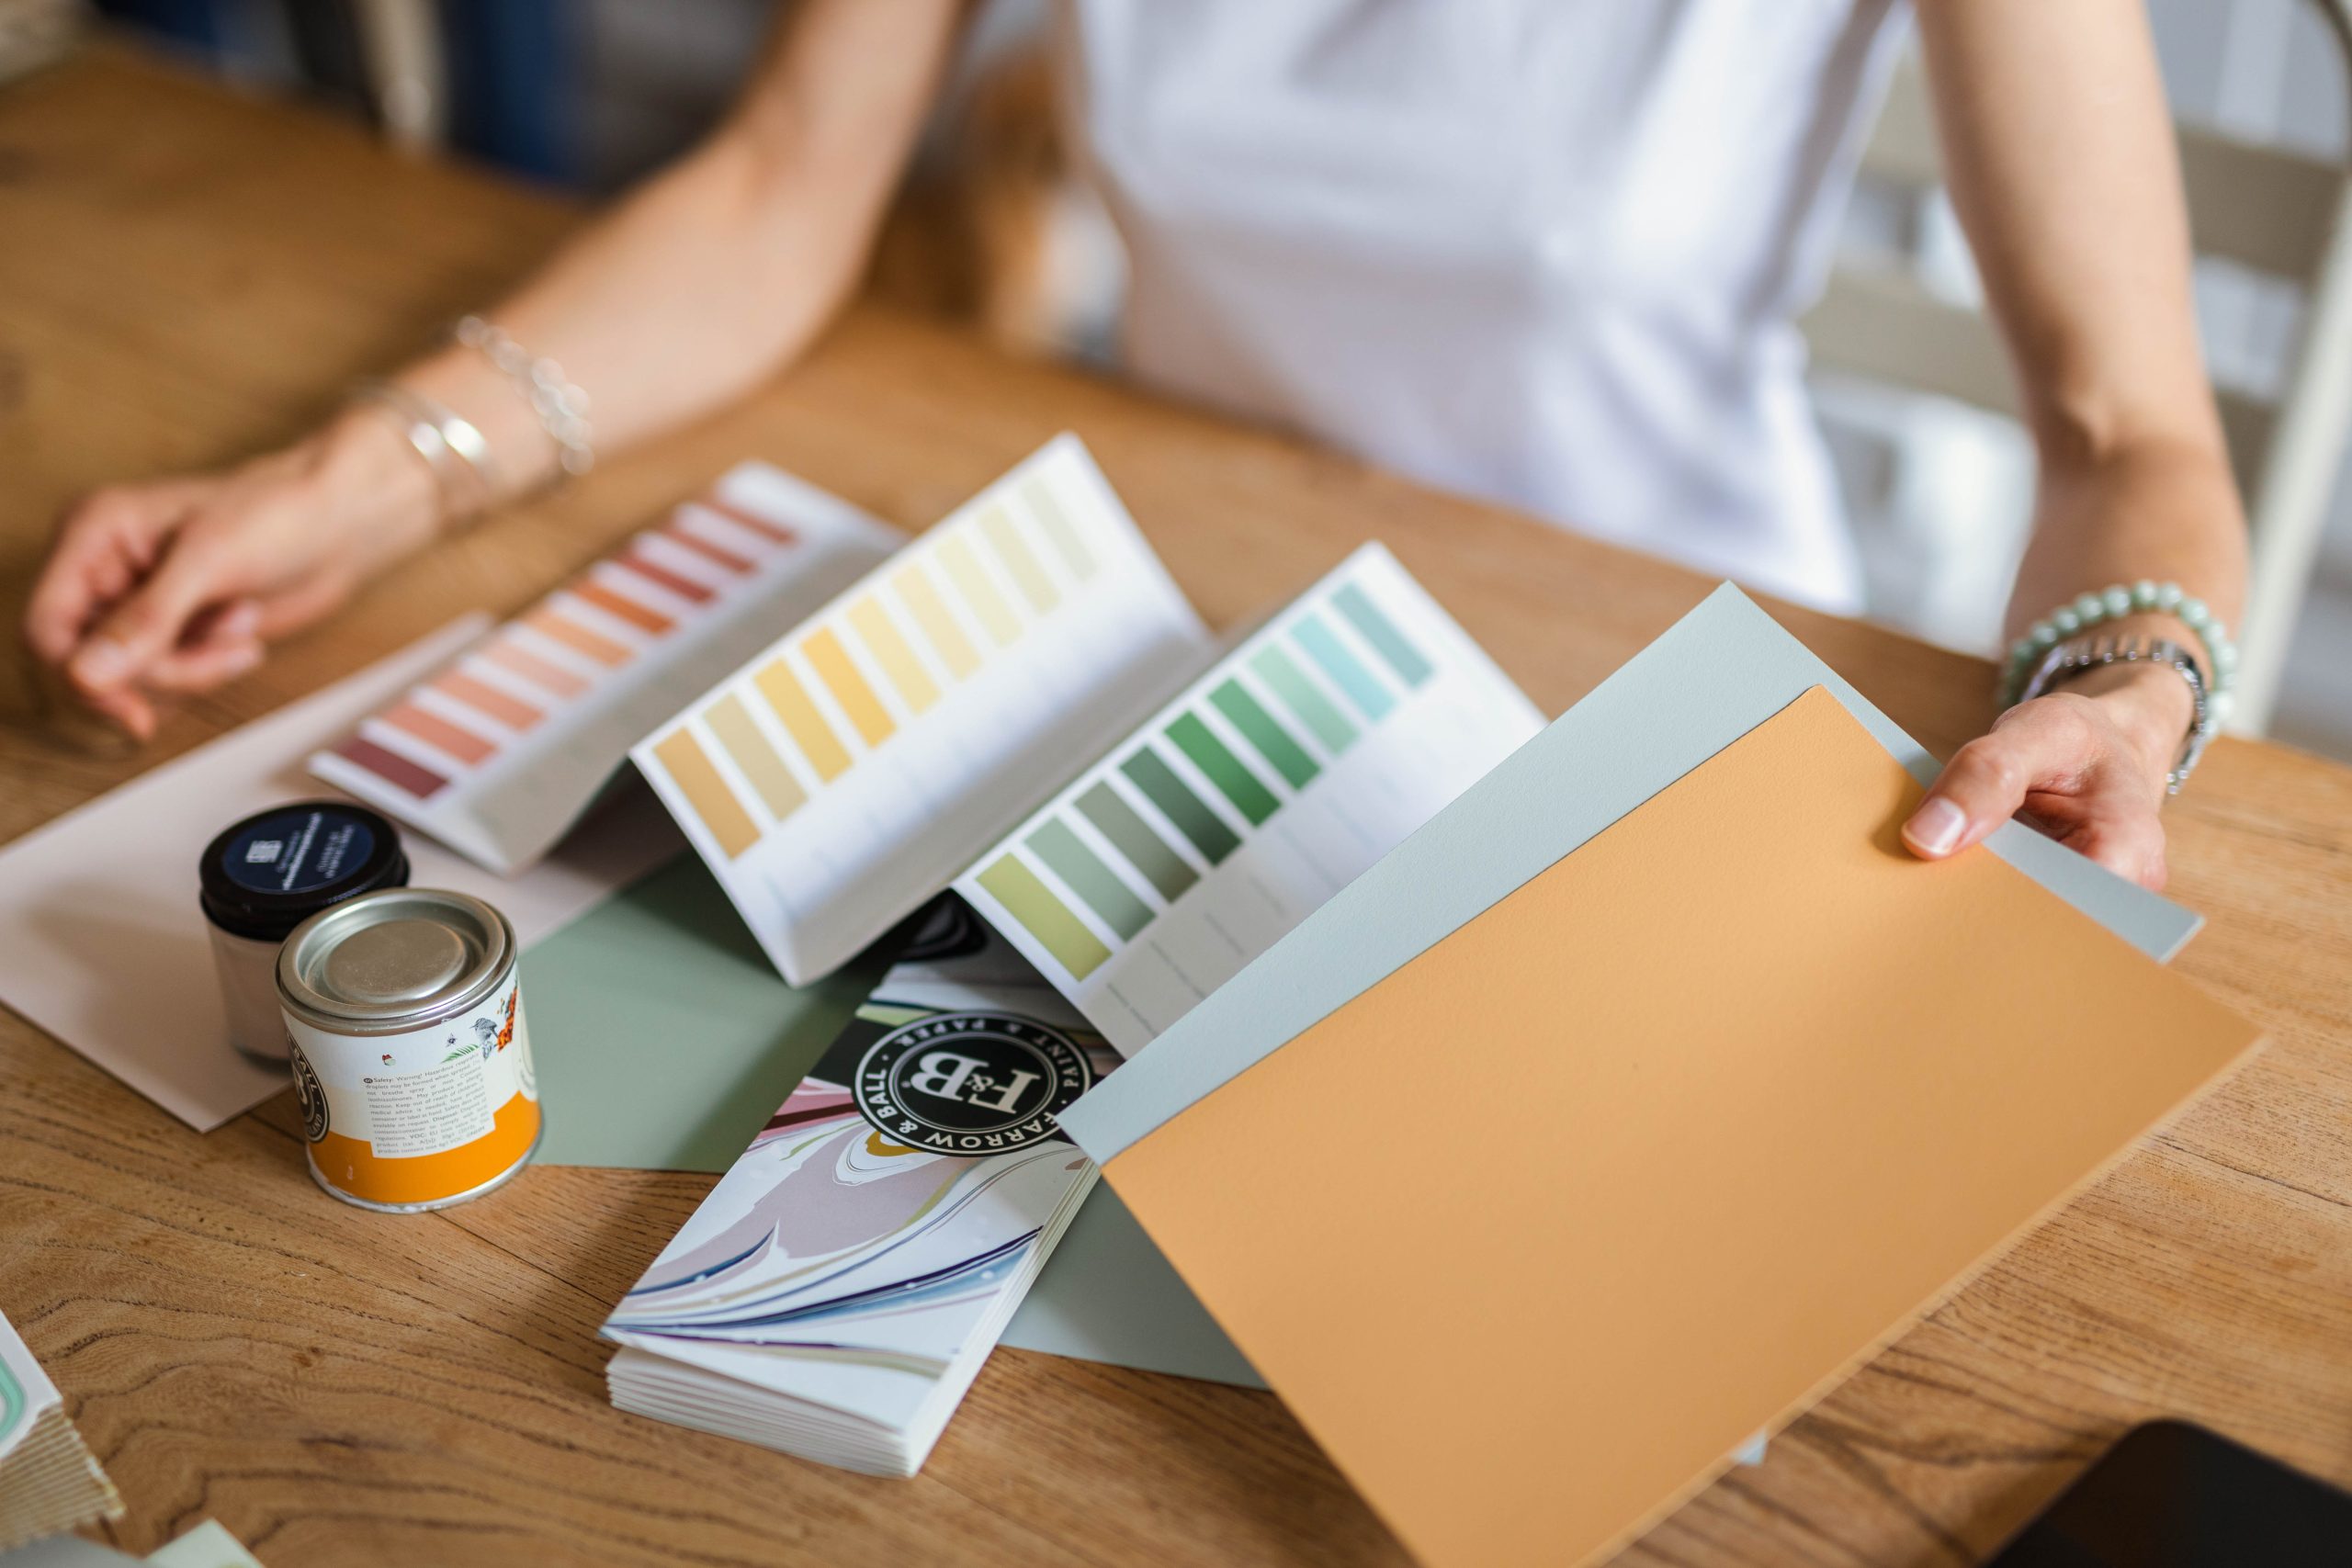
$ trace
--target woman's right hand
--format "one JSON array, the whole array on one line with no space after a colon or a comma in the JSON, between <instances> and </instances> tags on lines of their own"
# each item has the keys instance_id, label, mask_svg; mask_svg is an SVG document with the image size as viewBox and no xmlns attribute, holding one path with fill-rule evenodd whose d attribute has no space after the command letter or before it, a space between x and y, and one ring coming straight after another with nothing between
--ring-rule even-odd
<instances>
[{"instance_id":1,"label":"woman's right hand","mask_svg":"<svg viewBox=\"0 0 2352 1568\"><path fill-rule=\"evenodd\" d=\"M107 488L80 500L63 515L27 611L26 636L36 658L61 671L80 698L141 740L154 733L158 696L210 689L258 665L267 642L325 615L375 572L427 542L435 531L439 502L432 474L389 421L356 408L297 445L223 472Z\"/></svg>"}]
</instances>

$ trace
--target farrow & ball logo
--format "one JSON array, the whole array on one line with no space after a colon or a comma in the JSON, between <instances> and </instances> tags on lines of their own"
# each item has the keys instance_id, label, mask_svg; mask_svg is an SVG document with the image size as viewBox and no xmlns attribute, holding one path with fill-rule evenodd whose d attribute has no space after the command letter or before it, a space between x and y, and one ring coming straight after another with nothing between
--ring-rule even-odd
<instances>
[{"instance_id":1,"label":"farrow & ball logo","mask_svg":"<svg viewBox=\"0 0 2352 1568\"><path fill-rule=\"evenodd\" d=\"M1002 1013L945 1013L902 1025L870 1046L859 1063L853 1089L860 1112L883 1136L905 1145L940 1154L986 1156L1015 1150L1056 1135L1055 1116L1091 1087L1091 1074L1084 1053L1063 1034L1032 1021Z\"/></svg>"}]
</instances>

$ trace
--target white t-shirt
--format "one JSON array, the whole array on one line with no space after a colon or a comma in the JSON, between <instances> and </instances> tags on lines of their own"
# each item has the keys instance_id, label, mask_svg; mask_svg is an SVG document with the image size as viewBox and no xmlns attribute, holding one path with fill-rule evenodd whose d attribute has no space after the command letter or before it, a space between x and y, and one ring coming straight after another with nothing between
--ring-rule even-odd
<instances>
[{"instance_id":1,"label":"white t-shirt","mask_svg":"<svg viewBox=\"0 0 2352 1568\"><path fill-rule=\"evenodd\" d=\"M1160 389L1303 432L1442 487L1513 503L1575 527L1833 609L1858 605L1860 574L1803 385L1804 347L1792 321L1818 293L1855 158L1894 56L1895 0L1065 0L1065 107L1129 251L1126 363Z\"/></svg>"}]
</instances>

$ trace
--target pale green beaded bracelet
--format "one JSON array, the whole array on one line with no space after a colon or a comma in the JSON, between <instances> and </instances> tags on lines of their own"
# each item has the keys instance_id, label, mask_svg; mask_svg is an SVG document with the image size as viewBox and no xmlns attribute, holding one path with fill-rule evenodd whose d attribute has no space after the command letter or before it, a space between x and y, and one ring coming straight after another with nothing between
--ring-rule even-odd
<instances>
[{"instance_id":1,"label":"pale green beaded bracelet","mask_svg":"<svg viewBox=\"0 0 2352 1568\"><path fill-rule=\"evenodd\" d=\"M2231 705L2238 658L2237 647L2228 638L2224 626L2201 601L2187 594L2177 583L2142 580L2131 585L2113 585L2096 592L2086 592L2041 619L2010 647L2001 684L2000 702L2005 708L2016 703L2038 663L2052 647L2100 623L2136 614L2161 613L2177 618L2195 631L2204 650L2209 676L2204 728L2210 732L2220 728Z\"/></svg>"}]
</instances>

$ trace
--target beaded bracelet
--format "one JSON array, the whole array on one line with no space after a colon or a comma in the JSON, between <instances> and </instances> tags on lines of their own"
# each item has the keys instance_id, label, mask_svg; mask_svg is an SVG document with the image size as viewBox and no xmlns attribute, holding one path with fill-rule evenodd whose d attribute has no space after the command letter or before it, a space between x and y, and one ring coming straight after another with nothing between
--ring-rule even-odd
<instances>
[{"instance_id":1,"label":"beaded bracelet","mask_svg":"<svg viewBox=\"0 0 2352 1568\"><path fill-rule=\"evenodd\" d=\"M532 408L557 451L559 466L565 476L577 477L589 471L594 460L586 392L567 378L560 366L551 358L536 356L502 330L478 316L469 314L457 323L452 334L458 343L481 353L513 381Z\"/></svg>"},{"instance_id":2,"label":"beaded bracelet","mask_svg":"<svg viewBox=\"0 0 2352 1568\"><path fill-rule=\"evenodd\" d=\"M2178 583L2142 580L2131 585L2113 585L2097 592L2086 592L2038 622L2010 647L1999 692L2003 708L2016 704L2040 660L2056 644L2099 624L2136 614L2164 614L2177 618L2195 632L2203 647L2210 676L2205 714L2200 728L2210 734L2220 728L2231 705L2238 658L2237 646L2227 637L2225 626L2201 600L2187 595Z\"/></svg>"}]
</instances>

